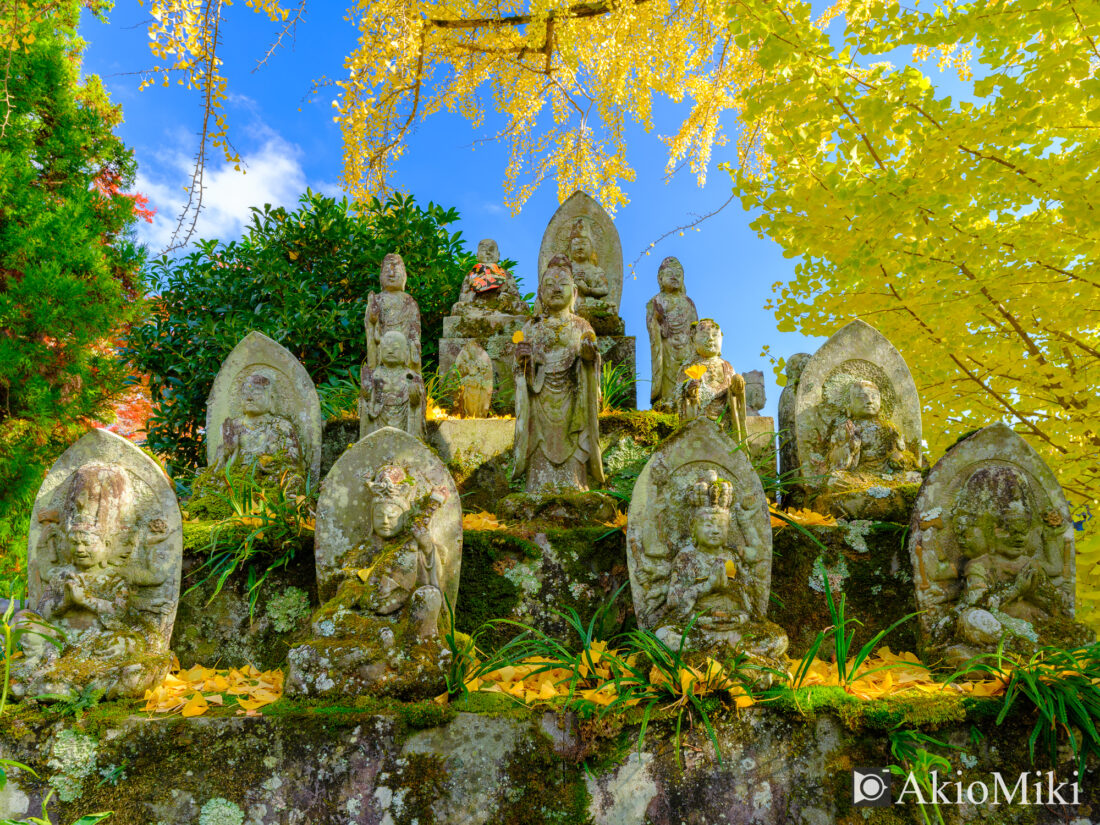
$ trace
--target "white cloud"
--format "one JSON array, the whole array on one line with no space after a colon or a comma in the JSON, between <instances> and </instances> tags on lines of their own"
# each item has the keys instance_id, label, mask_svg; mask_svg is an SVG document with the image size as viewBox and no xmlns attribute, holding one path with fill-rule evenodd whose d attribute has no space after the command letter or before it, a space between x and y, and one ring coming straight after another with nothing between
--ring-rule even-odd
<instances>
[{"instance_id":1,"label":"white cloud","mask_svg":"<svg viewBox=\"0 0 1100 825\"><path fill-rule=\"evenodd\" d=\"M306 188L306 177L300 161L302 150L265 126L260 126L253 131L262 141L257 149L242 153L241 171L236 170L213 150L206 168L203 205L192 240L203 239L229 240L239 238L251 214L250 209L268 204L293 207ZM140 222L138 238L155 255L166 249L176 228L179 214L186 204L188 194L183 187L190 184L194 156L184 148L185 144L177 143L174 148L157 152L151 161L140 159L135 190L148 196L157 211L152 223Z\"/></svg>"}]
</instances>

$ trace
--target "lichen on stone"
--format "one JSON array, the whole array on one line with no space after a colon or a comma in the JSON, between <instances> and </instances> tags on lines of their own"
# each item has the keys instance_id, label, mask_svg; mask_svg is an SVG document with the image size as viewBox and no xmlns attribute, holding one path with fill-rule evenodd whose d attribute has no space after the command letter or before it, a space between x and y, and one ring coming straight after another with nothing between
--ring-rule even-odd
<instances>
[{"instance_id":1,"label":"lichen on stone","mask_svg":"<svg viewBox=\"0 0 1100 825\"><path fill-rule=\"evenodd\" d=\"M830 568L826 563L823 555L818 555L815 559L808 582L809 587L817 592L824 593L823 579L827 576L831 589L835 592L842 590L844 582L850 575L845 558L839 558L836 564Z\"/></svg>"},{"instance_id":2,"label":"lichen on stone","mask_svg":"<svg viewBox=\"0 0 1100 825\"><path fill-rule=\"evenodd\" d=\"M244 819L244 813L240 807L234 803L221 797L216 797L209 800L203 805L199 815L199 825L243 825Z\"/></svg>"},{"instance_id":3,"label":"lichen on stone","mask_svg":"<svg viewBox=\"0 0 1100 825\"><path fill-rule=\"evenodd\" d=\"M838 520L838 524L841 528L846 542L852 549L859 553L867 553L869 549L866 542L866 537L870 533L872 526L872 522L868 520L854 520L850 521Z\"/></svg>"},{"instance_id":4,"label":"lichen on stone","mask_svg":"<svg viewBox=\"0 0 1100 825\"><path fill-rule=\"evenodd\" d=\"M49 778L49 783L56 793L59 800L66 802L74 801L81 796L84 779L95 772L98 744L95 739L71 729L67 729L60 732L55 739L47 766L58 773Z\"/></svg>"},{"instance_id":5,"label":"lichen on stone","mask_svg":"<svg viewBox=\"0 0 1100 825\"><path fill-rule=\"evenodd\" d=\"M266 613L276 631L282 633L294 630L311 614L308 593L297 587L291 586L270 599L266 606Z\"/></svg>"}]
</instances>

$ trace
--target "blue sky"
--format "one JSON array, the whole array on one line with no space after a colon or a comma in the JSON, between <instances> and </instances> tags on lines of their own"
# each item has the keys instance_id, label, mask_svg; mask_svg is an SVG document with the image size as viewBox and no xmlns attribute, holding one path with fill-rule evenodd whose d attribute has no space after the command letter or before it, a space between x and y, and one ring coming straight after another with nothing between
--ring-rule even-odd
<instances>
[{"instance_id":1,"label":"blue sky","mask_svg":"<svg viewBox=\"0 0 1100 825\"><path fill-rule=\"evenodd\" d=\"M276 27L240 3L228 8L223 51L230 95L227 109L231 139L245 162L246 174L232 170L214 149L207 170L206 209L199 222L199 237L229 239L240 235L251 207L267 203L293 205L306 187L339 196L343 141L333 118L334 87L311 94L314 79L342 77L342 60L355 43L355 29L343 19L342 3L311 3L294 43L276 52L264 66L253 72L276 33ZM703 316L715 317L725 332L724 355L739 372L761 368L769 387L765 414L774 414L780 391L762 347L768 344L776 357L814 350L821 340L777 331L772 313L762 309L774 283L790 278L796 261L782 258L778 247L749 228L751 217L736 201L696 230L666 239L638 264L635 280L627 273L621 312L629 335L637 336L638 372L646 380L650 370L644 305L657 292L656 269L663 256L676 255L684 265L688 290ZM114 101L123 105L122 139L135 150L139 168L137 188L159 212L153 225L142 224L141 237L155 253L164 248L186 196L201 114L199 95L176 86L139 89L139 72L155 63L148 47L148 13L132 0L119 0L107 26L87 16L81 34L89 42L84 71L101 75ZM457 208L462 217L458 226L472 249L483 236L497 239L503 256L519 261L517 272L531 291L536 277L534 266L543 230L557 206L556 184L545 182L516 217L505 205L502 183L509 153L505 144L473 141L491 135L492 119L477 133L460 116L440 114L419 126L397 168L392 184L422 200ZM732 156L732 147L718 148L704 189L687 169L670 183L664 184L665 148L657 136L674 132L687 107L668 102L657 107L656 130L648 134L638 128L628 133L629 157L638 177L624 186L631 201L615 215L627 266L661 235L717 208L731 196L730 180L716 165ZM639 385L639 402L648 407L649 383Z\"/></svg>"}]
</instances>

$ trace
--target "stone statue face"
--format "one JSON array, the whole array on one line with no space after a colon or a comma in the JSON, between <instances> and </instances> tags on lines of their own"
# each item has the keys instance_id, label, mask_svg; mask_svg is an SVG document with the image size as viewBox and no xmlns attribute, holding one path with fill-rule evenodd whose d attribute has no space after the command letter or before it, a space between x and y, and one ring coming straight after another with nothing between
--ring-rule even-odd
<instances>
[{"instance_id":1,"label":"stone statue face","mask_svg":"<svg viewBox=\"0 0 1100 825\"><path fill-rule=\"evenodd\" d=\"M380 342L379 350L381 363L388 367L394 367L406 364L409 356L407 339L399 332L391 331L384 334Z\"/></svg>"},{"instance_id":2,"label":"stone statue face","mask_svg":"<svg viewBox=\"0 0 1100 825\"><path fill-rule=\"evenodd\" d=\"M697 353L703 357L715 357L721 355L723 338L721 330L717 324L700 322L696 327L694 341Z\"/></svg>"},{"instance_id":3,"label":"stone statue face","mask_svg":"<svg viewBox=\"0 0 1100 825\"><path fill-rule=\"evenodd\" d=\"M683 291L684 285L684 274L682 266L676 258L672 257L668 257L663 261L658 270L658 280L661 292L672 293Z\"/></svg>"},{"instance_id":4,"label":"stone statue face","mask_svg":"<svg viewBox=\"0 0 1100 825\"><path fill-rule=\"evenodd\" d=\"M407 509L402 503L393 499L376 499L372 504L372 524L374 532L384 539L391 538L399 534L404 526L404 519Z\"/></svg>"},{"instance_id":5,"label":"stone statue face","mask_svg":"<svg viewBox=\"0 0 1100 825\"><path fill-rule=\"evenodd\" d=\"M593 253L593 249L591 241L587 235L581 234L570 239L570 256L573 261L580 263L587 262L591 260Z\"/></svg>"},{"instance_id":6,"label":"stone statue face","mask_svg":"<svg viewBox=\"0 0 1100 825\"><path fill-rule=\"evenodd\" d=\"M390 292L398 292L404 290L408 278L402 258L394 253L387 254L383 261L380 274L380 282L383 290Z\"/></svg>"},{"instance_id":7,"label":"stone statue face","mask_svg":"<svg viewBox=\"0 0 1100 825\"><path fill-rule=\"evenodd\" d=\"M693 523L693 536L695 544L699 549L714 550L724 547L728 539L729 523L730 516L728 511L717 508L704 508L696 511Z\"/></svg>"},{"instance_id":8,"label":"stone statue face","mask_svg":"<svg viewBox=\"0 0 1100 825\"><path fill-rule=\"evenodd\" d=\"M253 373L246 378L242 384L242 409L246 415L261 415L271 412L272 407L271 396L271 389L272 383L269 377L260 373Z\"/></svg>"},{"instance_id":9,"label":"stone statue face","mask_svg":"<svg viewBox=\"0 0 1100 825\"><path fill-rule=\"evenodd\" d=\"M571 271L563 267L555 267L547 270L539 287L539 299L543 306L553 312L558 312L569 309L573 306L575 291L575 284Z\"/></svg>"},{"instance_id":10,"label":"stone statue face","mask_svg":"<svg viewBox=\"0 0 1100 825\"><path fill-rule=\"evenodd\" d=\"M492 239L483 239L478 243L477 260L481 263L491 264L499 262L499 250L496 241Z\"/></svg>"},{"instance_id":11,"label":"stone statue face","mask_svg":"<svg viewBox=\"0 0 1100 825\"><path fill-rule=\"evenodd\" d=\"M746 400L747 406L757 409L761 409L766 404L766 394L763 385L756 383L746 383Z\"/></svg>"},{"instance_id":12,"label":"stone statue face","mask_svg":"<svg viewBox=\"0 0 1100 825\"><path fill-rule=\"evenodd\" d=\"M788 385L797 383L800 379L801 374L807 362L811 356L806 353L795 353L788 361L786 365L786 374Z\"/></svg>"},{"instance_id":13,"label":"stone statue face","mask_svg":"<svg viewBox=\"0 0 1100 825\"><path fill-rule=\"evenodd\" d=\"M857 381L850 385L849 390L848 415L854 419L872 418L878 415L881 409L881 394L877 387L870 381Z\"/></svg>"},{"instance_id":14,"label":"stone statue face","mask_svg":"<svg viewBox=\"0 0 1100 825\"><path fill-rule=\"evenodd\" d=\"M102 536L94 532L81 529L70 530L69 539L74 566L84 570L105 566L110 556L110 550Z\"/></svg>"},{"instance_id":15,"label":"stone statue face","mask_svg":"<svg viewBox=\"0 0 1100 825\"><path fill-rule=\"evenodd\" d=\"M1016 558L1029 551L1029 540L1035 523L1026 499L1025 489L1026 481L1008 468L990 468L976 471L957 495L957 502L952 518L952 525L960 548L970 559L991 552L1009 558Z\"/></svg>"}]
</instances>

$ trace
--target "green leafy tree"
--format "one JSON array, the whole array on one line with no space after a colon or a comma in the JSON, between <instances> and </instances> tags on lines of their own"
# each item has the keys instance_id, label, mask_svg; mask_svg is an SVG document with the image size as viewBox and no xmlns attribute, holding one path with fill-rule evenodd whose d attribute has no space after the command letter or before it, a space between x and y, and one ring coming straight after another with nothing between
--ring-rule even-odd
<instances>
[{"instance_id":1,"label":"green leafy tree","mask_svg":"<svg viewBox=\"0 0 1100 825\"><path fill-rule=\"evenodd\" d=\"M744 128L757 131L766 163L756 174L735 173L735 185L746 207L761 209L753 226L780 244L788 256L802 258L791 281L779 284L773 305L780 328L822 337L858 316L873 324L898 346L912 369L922 399L925 430L933 461L961 435L1000 419L1012 425L1051 464L1074 506L1094 505L1100 494L1100 197L1100 4L1073 0L1000 0L905 7L888 0L848 0L831 36L811 22L810 3L735 0L728 10L737 46L756 51L762 78L745 93ZM1085 604L1100 604L1100 533L1094 520L1079 537L1079 594ZM934 53L958 69L961 93L951 96L916 66Z\"/></svg>"},{"instance_id":2,"label":"green leafy tree","mask_svg":"<svg viewBox=\"0 0 1100 825\"><path fill-rule=\"evenodd\" d=\"M82 7L102 13L105 3L59 2L9 3L0 17L0 577L6 577L21 566L28 514L47 465L106 410L109 401L120 391L126 372L109 340L138 310L140 255L130 238L137 200L121 193L133 182L133 157L111 130L122 119L119 108L111 105L97 76L80 77L83 42L76 33Z\"/></svg>"},{"instance_id":3,"label":"green leafy tree","mask_svg":"<svg viewBox=\"0 0 1100 825\"><path fill-rule=\"evenodd\" d=\"M133 328L125 350L138 372L149 375L153 412L147 426L147 443L154 451L168 457L173 474L205 464L202 432L207 397L222 360L247 333L257 329L285 346L298 357L317 384L357 373L365 352L364 317L368 293L378 290L382 257L395 250L403 256L408 274L407 291L419 302L425 369L435 362L443 319L458 296L463 277L475 261L459 234L446 228L458 220L458 212L432 204L420 208L412 198L395 194L384 203L376 199L357 206L307 191L294 211L268 205L256 210L243 238L228 243L201 241L194 252L180 259L160 258L151 263L150 279L160 288L148 321Z\"/></svg>"}]
</instances>

